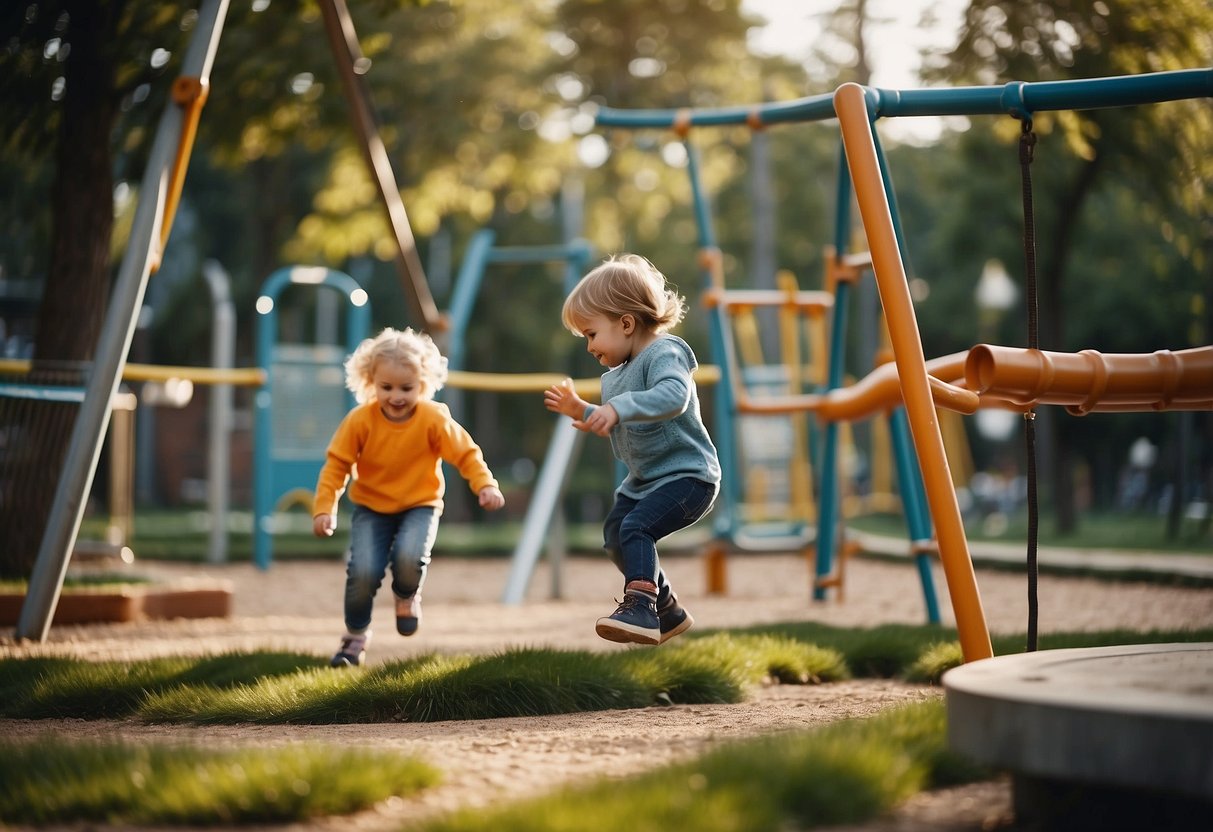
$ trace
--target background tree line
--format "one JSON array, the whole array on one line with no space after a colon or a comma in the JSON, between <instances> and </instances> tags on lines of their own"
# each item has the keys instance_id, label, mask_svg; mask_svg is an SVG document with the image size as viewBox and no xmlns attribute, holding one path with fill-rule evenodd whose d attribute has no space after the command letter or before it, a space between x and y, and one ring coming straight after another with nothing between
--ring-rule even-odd
<instances>
[{"instance_id":1,"label":"background tree line","mask_svg":"<svg viewBox=\"0 0 1213 832\"><path fill-rule=\"evenodd\" d=\"M645 0L536 2L368 0L352 6L382 132L440 307L471 234L489 226L503 245L549 243L571 233L588 237L600 254L628 248L649 255L694 301L700 289L690 191L676 136L660 131L595 131L595 107L711 107L826 93L845 80L867 81L864 0L840 1L809 72L787 59L751 54L739 0ZM369 289L376 326L414 324L394 271L385 222L360 156L316 5L308 0L233 0L228 14L177 224L148 296L136 359L158 363L206 365L211 321L200 264L214 258L231 274L239 320L239 366L253 363L254 300L262 280L284 263L319 263L351 272ZM121 256L151 135L196 19L196 3L136 0L25 0L0 10L0 278L41 298L24 331L37 368L91 356L114 267ZM1043 348L1137 352L1208 344L1213 330L1213 213L1207 185L1213 139L1207 100L1140 108L1039 115L1035 171ZM1016 121L981 117L926 147L886 145L906 232L908 264L931 291L918 308L928 356L963 349L985 336L973 311L973 287L986 259L998 258L1023 282ZM955 45L931 57L927 83L953 85L1095 77L1213 65L1213 10L1202 0L1179 0L1151 10L1132 0L972 1ZM820 286L824 248L833 237L837 128L821 124L774 127L756 137L744 128L694 131L730 286L767 285L774 268L789 268L806 288ZM1110 506L1129 443L1145 435L1163 450L1163 473L1192 496L1213 491L1213 423L1208 414L1067 417L1049 410L1050 491L1063 529L1074 524L1074 472L1086 471L1096 505ZM499 373L551 369L594 372L559 323L560 275L546 269L500 267L486 279L467 338L469 366ZM541 459L548 435L546 414L525 398L472 395L468 421L499 470L518 458ZM23 474L2 483L3 572L26 574L41 530L28 520L45 498ZM609 491L610 466L604 448L591 444L579 472L588 493ZM991 341L1023 344L1023 314L1014 310L998 322ZM42 470L54 470L63 438L28 456ZM692 314L684 333L708 361L701 316Z\"/></svg>"}]
</instances>

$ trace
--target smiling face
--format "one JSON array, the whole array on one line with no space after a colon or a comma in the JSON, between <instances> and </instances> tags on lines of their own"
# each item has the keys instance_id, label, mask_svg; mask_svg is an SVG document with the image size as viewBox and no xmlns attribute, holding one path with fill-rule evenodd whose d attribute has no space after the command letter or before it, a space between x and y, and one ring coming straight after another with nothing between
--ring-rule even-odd
<instances>
[{"instance_id":1,"label":"smiling face","mask_svg":"<svg viewBox=\"0 0 1213 832\"><path fill-rule=\"evenodd\" d=\"M619 318L598 314L578 322L578 329L585 338L587 351L604 366L610 368L624 363L633 357L635 326L633 317L629 314Z\"/></svg>"},{"instance_id":2,"label":"smiling face","mask_svg":"<svg viewBox=\"0 0 1213 832\"><path fill-rule=\"evenodd\" d=\"M389 420L395 422L404 422L411 417L422 394L422 386L417 369L410 365L391 360L381 360L376 364L372 377L377 402L384 416Z\"/></svg>"}]
</instances>

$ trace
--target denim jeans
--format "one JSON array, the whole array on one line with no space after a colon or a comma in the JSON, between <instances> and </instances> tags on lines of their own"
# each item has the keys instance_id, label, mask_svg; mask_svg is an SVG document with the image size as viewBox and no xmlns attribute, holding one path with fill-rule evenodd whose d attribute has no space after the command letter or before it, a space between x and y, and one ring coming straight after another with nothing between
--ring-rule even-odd
<instances>
[{"instance_id":1,"label":"denim jeans","mask_svg":"<svg viewBox=\"0 0 1213 832\"><path fill-rule=\"evenodd\" d=\"M383 514L355 504L352 511L350 546L351 552L347 567L344 606L345 623L348 631L356 634L364 632L370 627L374 597L390 565L392 571L391 589L397 598L411 598L420 590L424 582L441 511L431 506L422 506L395 513Z\"/></svg>"},{"instance_id":2,"label":"denim jeans","mask_svg":"<svg viewBox=\"0 0 1213 832\"><path fill-rule=\"evenodd\" d=\"M656 542L677 530L690 526L710 510L717 492L716 485L691 478L684 478L667 483L639 500L620 494L616 495L615 503L604 523L604 546L609 556L625 577L625 585L632 580L652 581L658 588L657 605L659 609L668 603L672 595L667 578L658 561Z\"/></svg>"}]
</instances>

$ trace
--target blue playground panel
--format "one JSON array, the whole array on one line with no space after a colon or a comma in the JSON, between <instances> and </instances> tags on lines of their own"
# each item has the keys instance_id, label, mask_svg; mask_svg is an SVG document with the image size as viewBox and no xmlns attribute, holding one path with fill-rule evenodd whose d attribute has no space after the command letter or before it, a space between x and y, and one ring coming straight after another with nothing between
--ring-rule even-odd
<instances>
[{"instance_id":1,"label":"blue playground panel","mask_svg":"<svg viewBox=\"0 0 1213 832\"><path fill-rule=\"evenodd\" d=\"M254 491L254 561L259 568L268 569L272 559L272 538L277 513L284 503L306 499L309 509L317 478L325 459L328 443L343 417L356 403L352 393L345 388L344 360L369 333L370 307L365 291L348 274L324 268L295 266L277 270L264 282L257 306L259 315L257 364L265 373L265 383L255 396ZM346 345L283 343L278 342L278 297L291 285L313 286L339 292L346 303Z\"/></svg>"}]
</instances>

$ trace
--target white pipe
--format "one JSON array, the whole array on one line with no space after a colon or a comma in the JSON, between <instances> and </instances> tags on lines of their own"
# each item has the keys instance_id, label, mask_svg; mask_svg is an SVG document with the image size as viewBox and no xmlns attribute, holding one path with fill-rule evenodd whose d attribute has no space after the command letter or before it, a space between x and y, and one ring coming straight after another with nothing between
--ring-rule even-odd
<instances>
[{"instance_id":1,"label":"white pipe","mask_svg":"<svg viewBox=\"0 0 1213 832\"><path fill-rule=\"evenodd\" d=\"M573 427L571 418L560 416L551 439L524 522L523 529L513 555L511 569L502 598L504 604L515 605L522 602L546 535L555 515L559 512L561 499L569 473L583 438L582 432ZM559 569L559 559L553 558L553 569ZM554 577L554 586L559 586L559 580Z\"/></svg>"}]
</instances>

